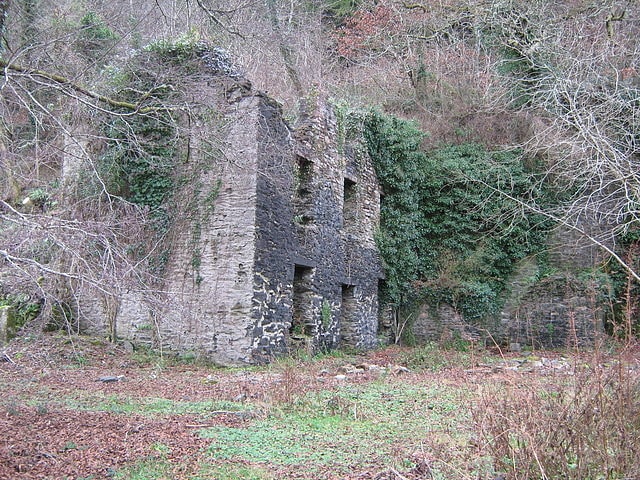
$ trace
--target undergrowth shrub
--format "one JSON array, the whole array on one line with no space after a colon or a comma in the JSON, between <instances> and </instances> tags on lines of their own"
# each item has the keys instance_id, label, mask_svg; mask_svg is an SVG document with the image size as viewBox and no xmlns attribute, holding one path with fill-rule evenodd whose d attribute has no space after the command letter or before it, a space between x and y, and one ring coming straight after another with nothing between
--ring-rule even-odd
<instances>
[{"instance_id":1,"label":"undergrowth shrub","mask_svg":"<svg viewBox=\"0 0 640 480\"><path fill-rule=\"evenodd\" d=\"M457 368L466 368L471 366L471 356L467 351L469 347L462 339L458 343L438 344L434 342L430 342L420 346L409 349L401 358L400 363L407 366L410 370L419 371L431 371L436 372L444 369Z\"/></svg>"},{"instance_id":2,"label":"undergrowth shrub","mask_svg":"<svg viewBox=\"0 0 640 480\"><path fill-rule=\"evenodd\" d=\"M640 478L640 465L637 456L640 451L640 373L622 360L611 366L597 364L576 367L573 377L569 375L561 385L557 381L546 384L520 383L484 392L473 413L475 429L495 463L495 469L506 474L507 479L629 479Z\"/></svg>"}]
</instances>

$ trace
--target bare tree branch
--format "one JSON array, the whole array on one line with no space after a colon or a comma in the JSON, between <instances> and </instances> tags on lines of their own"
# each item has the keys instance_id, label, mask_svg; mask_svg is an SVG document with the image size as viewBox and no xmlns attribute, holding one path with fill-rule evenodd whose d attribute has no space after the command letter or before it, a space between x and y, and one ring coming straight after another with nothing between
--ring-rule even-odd
<instances>
[{"instance_id":1,"label":"bare tree branch","mask_svg":"<svg viewBox=\"0 0 640 480\"><path fill-rule=\"evenodd\" d=\"M238 30L222 22L219 17L222 15L229 15L250 5L253 2L247 2L233 9L225 10L217 9L213 9L208 6L201 0L196 0L197 4L213 23L217 25L227 32L240 38L245 40L245 36Z\"/></svg>"},{"instance_id":2,"label":"bare tree branch","mask_svg":"<svg viewBox=\"0 0 640 480\"><path fill-rule=\"evenodd\" d=\"M52 73L25 67L0 59L1 74L6 77L8 70L31 76L40 77L51 81L64 87L67 87L75 91L88 97L116 108L121 108L129 110L135 113L143 114L155 111L167 111L173 109L165 107L149 106L143 107L141 104L151 96L154 91L167 87L167 85L158 86L143 94L137 103L133 103L124 101L120 101L92 91L76 83L65 77Z\"/></svg>"},{"instance_id":3,"label":"bare tree branch","mask_svg":"<svg viewBox=\"0 0 640 480\"><path fill-rule=\"evenodd\" d=\"M405 9L413 10L418 9L422 10L423 14L427 12L427 8L423 5L418 3L413 3L403 2L402 5Z\"/></svg>"}]
</instances>

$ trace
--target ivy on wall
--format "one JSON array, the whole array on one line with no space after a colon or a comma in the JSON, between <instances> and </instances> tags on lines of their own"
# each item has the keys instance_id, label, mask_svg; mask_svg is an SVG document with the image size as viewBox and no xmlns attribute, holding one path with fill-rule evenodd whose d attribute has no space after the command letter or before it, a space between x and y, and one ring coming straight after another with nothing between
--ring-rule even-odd
<instances>
[{"instance_id":1,"label":"ivy on wall","mask_svg":"<svg viewBox=\"0 0 640 480\"><path fill-rule=\"evenodd\" d=\"M200 82L203 73L241 79L241 73L224 50L200 40L193 31L171 41L162 40L148 46L124 69L110 70L113 85L120 95L137 103L142 108L135 116L125 111L123 115L108 117L104 124L107 146L101 160L101 169L108 184L107 189L148 210L151 227L159 239L168 232L175 220L172 216L174 210L184 208L191 222L189 245L192 252L191 266L196 284L202 280L199 274L202 259L201 228L208 220L220 187L219 182L204 186L201 176L209 172L221 154L218 144L218 136L224 125L224 120L212 105L191 104L185 109L184 100L185 91L193 78ZM169 256L169 250L158 249L154 255L149 257L151 270L155 273L162 273ZM207 129L206 138L193 143L197 128Z\"/></svg>"},{"instance_id":2,"label":"ivy on wall","mask_svg":"<svg viewBox=\"0 0 640 480\"><path fill-rule=\"evenodd\" d=\"M470 144L444 146L427 153L420 148L424 134L413 123L372 111L366 118L364 133L368 149L384 194L381 206L381 224L377 241L386 269L386 284L382 293L383 301L400 308L407 308L419 301L436 306L442 302L450 304L468 320L477 323L487 319L499 311L501 294L516 261L542 249L549 225L543 217L529 213L522 214L517 203L498 193L503 191L516 198L523 198L538 188L535 173L528 170L516 152L489 152L482 145ZM547 192L538 191L544 199Z\"/></svg>"},{"instance_id":3,"label":"ivy on wall","mask_svg":"<svg viewBox=\"0 0 640 480\"><path fill-rule=\"evenodd\" d=\"M111 72L112 84L122 97L138 102L142 94L145 110L133 115L108 116L103 125L107 145L99 164L108 190L147 210L150 221L149 225L158 240L169 231L172 221L173 196L179 186L180 179L176 174L178 165L183 159L188 133L185 129L183 116L175 104L180 93L177 87L190 73L199 69L202 47L195 39L181 38L173 42L165 41L149 46L124 69L116 69ZM159 249L149 259L151 271L161 273L168 259L168 250ZM173 57L173 62L169 63L167 57ZM140 246L143 252L147 246Z\"/></svg>"},{"instance_id":4,"label":"ivy on wall","mask_svg":"<svg viewBox=\"0 0 640 480\"><path fill-rule=\"evenodd\" d=\"M108 183L108 190L147 210L150 228L154 236L159 239L170 230L171 218L170 201L175 190L175 168L179 150L175 124L168 113L155 112L148 116L135 116L131 118L117 118L109 123L106 128L106 135L108 139L108 147L101 159L100 167L103 171L103 177ZM157 274L161 273L168 259L169 251L161 249L149 258L149 266L152 272ZM140 245L138 254L146 254L147 246Z\"/></svg>"}]
</instances>

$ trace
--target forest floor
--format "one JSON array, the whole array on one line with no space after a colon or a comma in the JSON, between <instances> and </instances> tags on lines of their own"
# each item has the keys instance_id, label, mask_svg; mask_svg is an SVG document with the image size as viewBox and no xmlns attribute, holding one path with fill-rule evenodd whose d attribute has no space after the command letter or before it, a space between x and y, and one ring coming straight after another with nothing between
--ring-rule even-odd
<instances>
[{"instance_id":1,"label":"forest floor","mask_svg":"<svg viewBox=\"0 0 640 480\"><path fill-rule=\"evenodd\" d=\"M435 347L409 348L390 347L361 354L337 354L311 358L285 358L263 367L221 368L202 364L193 358L169 359L91 338L48 334L12 342L0 352L0 479L359 479L392 480L432 478L499 478L481 433L475 426L495 396L513 386L561 384L570 378L580 355L555 352L509 353L482 351L444 351Z\"/></svg>"}]
</instances>

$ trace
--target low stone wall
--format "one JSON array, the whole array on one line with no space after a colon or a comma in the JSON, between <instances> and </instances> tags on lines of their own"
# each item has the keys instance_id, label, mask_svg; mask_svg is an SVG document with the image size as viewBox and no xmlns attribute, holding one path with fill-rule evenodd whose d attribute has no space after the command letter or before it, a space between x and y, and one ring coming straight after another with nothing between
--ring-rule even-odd
<instances>
[{"instance_id":1,"label":"low stone wall","mask_svg":"<svg viewBox=\"0 0 640 480\"><path fill-rule=\"evenodd\" d=\"M502 345L516 344L537 348L556 348L592 345L597 337L604 332L604 310L601 302L603 286L586 274L602 262L602 253L594 246L571 230L558 230L550 237L546 263L555 274L541 277L537 258L526 258L516 266L504 292L504 304L497 319L484 319L483 325L473 325L463 319L461 314L449 305L442 305L437 308L422 305L413 326L415 338L419 341L439 341L452 335L465 339L481 339L489 345L495 343Z\"/></svg>"},{"instance_id":2,"label":"low stone wall","mask_svg":"<svg viewBox=\"0 0 640 480\"><path fill-rule=\"evenodd\" d=\"M538 348L549 348L585 346L591 346L598 333L603 331L603 310L597 303L596 286L587 284L567 275L556 275L541 280L532 286L521 299L518 307L510 313L507 324L508 328L507 332L510 343L517 343Z\"/></svg>"}]
</instances>

